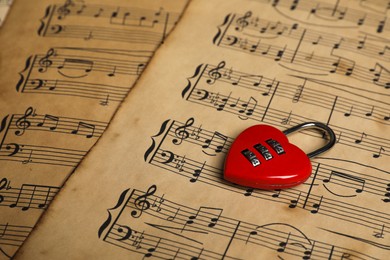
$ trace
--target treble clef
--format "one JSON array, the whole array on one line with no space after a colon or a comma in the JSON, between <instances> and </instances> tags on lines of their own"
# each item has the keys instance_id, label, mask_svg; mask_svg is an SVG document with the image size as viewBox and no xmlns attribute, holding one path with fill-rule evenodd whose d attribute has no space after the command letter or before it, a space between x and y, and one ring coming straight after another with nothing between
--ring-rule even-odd
<instances>
[{"instance_id":1,"label":"treble clef","mask_svg":"<svg viewBox=\"0 0 390 260\"><path fill-rule=\"evenodd\" d=\"M218 66L212 69L208 72L208 76L210 77L206 82L211 85L212 84L214 84L216 80L220 79L222 76L222 75L219 70L225 67L225 61L221 61L218 65Z\"/></svg>"},{"instance_id":2,"label":"treble clef","mask_svg":"<svg viewBox=\"0 0 390 260\"><path fill-rule=\"evenodd\" d=\"M235 29L238 31L242 31L243 29L249 25L249 22L246 20L252 16L252 12L250 11L249 11L245 13L245 15L237 19L236 23L237 25Z\"/></svg>"},{"instance_id":3,"label":"treble clef","mask_svg":"<svg viewBox=\"0 0 390 260\"><path fill-rule=\"evenodd\" d=\"M18 129L21 129L15 131L15 135L20 136L24 134L25 130L29 128L31 125L31 123L27 118L32 115L32 116L36 116L32 107L29 107L25 112L25 114L16 121L15 124Z\"/></svg>"},{"instance_id":4,"label":"treble clef","mask_svg":"<svg viewBox=\"0 0 390 260\"><path fill-rule=\"evenodd\" d=\"M0 181L0 191L3 190L7 190L11 188L10 186L10 182L5 178L2 178ZM1 204L4 200L4 196L0 194L0 202Z\"/></svg>"},{"instance_id":5,"label":"treble clef","mask_svg":"<svg viewBox=\"0 0 390 260\"><path fill-rule=\"evenodd\" d=\"M172 141L172 143L176 145L180 145L181 144L183 140L187 139L189 137L189 133L186 128L192 126L194 122L194 118L189 118L184 125L181 126L176 128L175 132L175 136L178 138L174 138Z\"/></svg>"},{"instance_id":6,"label":"treble clef","mask_svg":"<svg viewBox=\"0 0 390 260\"><path fill-rule=\"evenodd\" d=\"M51 56L55 56L55 52L53 48L50 48L44 57L42 57L39 61L39 67L38 71L42 73L47 71L47 68L51 66L53 62L50 58Z\"/></svg>"},{"instance_id":7,"label":"treble clef","mask_svg":"<svg viewBox=\"0 0 390 260\"><path fill-rule=\"evenodd\" d=\"M58 15L58 19L60 20L66 17L70 12L69 6L74 6L74 2L73 4L72 0L67 0L63 6L59 7L57 11Z\"/></svg>"},{"instance_id":8,"label":"treble clef","mask_svg":"<svg viewBox=\"0 0 390 260\"><path fill-rule=\"evenodd\" d=\"M142 214L142 212L148 210L150 207L150 203L147 199L147 198L155 193L157 189L156 185L151 185L153 186L150 186L146 193L136 198L134 202L135 207L140 211L134 210L131 212L131 216L135 218L139 218Z\"/></svg>"}]
</instances>

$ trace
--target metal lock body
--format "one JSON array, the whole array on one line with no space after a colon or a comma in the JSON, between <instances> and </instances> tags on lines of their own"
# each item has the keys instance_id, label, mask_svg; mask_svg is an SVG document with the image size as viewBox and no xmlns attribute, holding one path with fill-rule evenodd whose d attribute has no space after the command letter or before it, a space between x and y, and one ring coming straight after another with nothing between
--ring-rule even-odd
<instances>
[{"instance_id":1,"label":"metal lock body","mask_svg":"<svg viewBox=\"0 0 390 260\"><path fill-rule=\"evenodd\" d=\"M293 127L282 132L276 128L268 125L257 125L250 127L242 132L233 143L226 158L225 163L224 178L229 181L247 187L263 189L282 189L292 187L302 183L308 179L311 174L312 168L310 158L326 151L334 145L336 140L334 132L327 125L317 122L308 122ZM326 145L306 155L300 148L289 142L287 135L294 132L313 127L326 133L329 139Z\"/></svg>"}]
</instances>

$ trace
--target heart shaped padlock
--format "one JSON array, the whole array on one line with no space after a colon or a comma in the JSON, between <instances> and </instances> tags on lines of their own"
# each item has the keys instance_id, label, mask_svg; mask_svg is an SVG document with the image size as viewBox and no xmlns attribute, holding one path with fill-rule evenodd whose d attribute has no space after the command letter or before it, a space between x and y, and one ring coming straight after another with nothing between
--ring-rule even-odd
<instances>
[{"instance_id":1,"label":"heart shaped padlock","mask_svg":"<svg viewBox=\"0 0 390 260\"><path fill-rule=\"evenodd\" d=\"M250 127L242 132L234 141L227 155L225 162L224 178L229 181L247 187L263 189L282 189L292 187L302 183L308 179L311 174L312 168L310 158L323 152L331 148L335 143L335 134L328 126L318 122L309 122L298 125L283 132L274 127L267 125L257 125ZM300 148L290 143L286 135L304 128L317 128L327 133L329 137L329 141L326 145L319 149L306 155Z\"/></svg>"}]
</instances>

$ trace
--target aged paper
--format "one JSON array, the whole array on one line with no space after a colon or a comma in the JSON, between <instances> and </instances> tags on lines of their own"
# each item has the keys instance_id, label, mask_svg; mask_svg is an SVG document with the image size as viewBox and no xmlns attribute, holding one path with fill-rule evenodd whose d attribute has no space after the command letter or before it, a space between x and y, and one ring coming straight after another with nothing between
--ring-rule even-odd
<instances>
[{"instance_id":1,"label":"aged paper","mask_svg":"<svg viewBox=\"0 0 390 260\"><path fill-rule=\"evenodd\" d=\"M11 6L13 1L11 0L0 0L0 27L4 22L4 21L6 18L8 12Z\"/></svg>"},{"instance_id":2,"label":"aged paper","mask_svg":"<svg viewBox=\"0 0 390 260\"><path fill-rule=\"evenodd\" d=\"M389 153L389 28L385 11L388 3L377 1L342 1L328 2L301 0L258 1L194 0L190 4L182 20L157 53L137 85L122 105L103 137L72 176L17 255L16 259L144 259L148 258L181 259L387 259L390 247L389 191L390 187L388 159ZM253 124L270 124L283 130L306 121L321 121L336 132L337 142L333 149L312 159L312 176L303 184L292 189L266 191L242 187L223 180L223 164L228 148L239 133ZM309 152L327 142L319 132L306 131L292 135L290 140ZM282 160L280 155L273 153L274 160Z\"/></svg>"},{"instance_id":3,"label":"aged paper","mask_svg":"<svg viewBox=\"0 0 390 260\"><path fill-rule=\"evenodd\" d=\"M102 0L74 1L26 1L20 0L15 2L5 24L0 30L1 54L0 75L0 216L0 259L10 258L30 233L38 219L58 192L65 180L103 133L116 110L146 66L153 53L174 26L187 1L162 0L158 1L106 1Z\"/></svg>"}]
</instances>

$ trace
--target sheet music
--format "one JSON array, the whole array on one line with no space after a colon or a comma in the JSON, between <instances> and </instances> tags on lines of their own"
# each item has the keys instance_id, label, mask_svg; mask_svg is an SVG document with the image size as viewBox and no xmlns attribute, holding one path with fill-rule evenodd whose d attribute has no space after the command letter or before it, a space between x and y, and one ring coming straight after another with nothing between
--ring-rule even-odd
<instances>
[{"instance_id":1,"label":"sheet music","mask_svg":"<svg viewBox=\"0 0 390 260\"><path fill-rule=\"evenodd\" d=\"M174 32L170 35L121 107L98 145L88 154L17 255L17 260L34 257L55 258L86 258L143 259L150 258L173 259L386 259L390 249L389 191L390 185L388 159L390 149L389 132L389 26L387 22L388 1L357 1L261 0L255 1L193 0ZM331 150L312 159L312 175L305 183L291 189L267 191L243 187L224 181L222 177L224 160L231 143L241 131L254 124L269 124L284 130L305 121L321 121L330 126L337 134L337 143ZM308 152L326 143L324 137L317 132L306 131L289 136L289 140Z\"/></svg>"},{"instance_id":2,"label":"sheet music","mask_svg":"<svg viewBox=\"0 0 390 260\"><path fill-rule=\"evenodd\" d=\"M0 0L0 26L1 26L6 18L8 12L12 4L13 0Z\"/></svg>"},{"instance_id":3,"label":"sheet music","mask_svg":"<svg viewBox=\"0 0 390 260\"><path fill-rule=\"evenodd\" d=\"M69 0L63 1L18 1L14 3L12 12L0 32L1 51L0 112L0 227L0 259L7 259L13 256L35 225L39 218L59 191L65 181L104 132L116 110L147 65L156 48L162 43L179 18L186 1L133 1L124 3L123 1L78 1Z\"/></svg>"}]
</instances>

